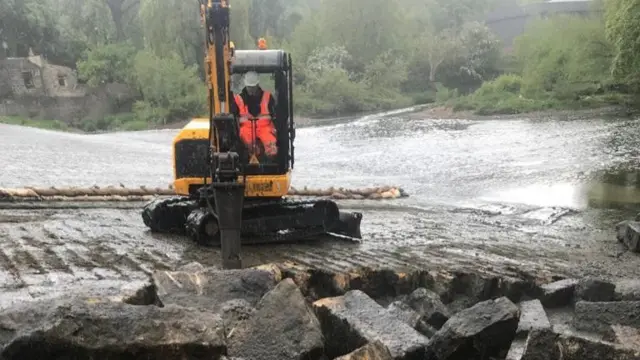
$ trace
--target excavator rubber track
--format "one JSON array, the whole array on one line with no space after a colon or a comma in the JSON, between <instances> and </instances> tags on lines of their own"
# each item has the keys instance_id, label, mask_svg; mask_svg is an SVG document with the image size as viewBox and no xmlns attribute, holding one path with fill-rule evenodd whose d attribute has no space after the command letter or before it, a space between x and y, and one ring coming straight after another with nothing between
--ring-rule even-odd
<instances>
[{"instance_id":1,"label":"excavator rubber track","mask_svg":"<svg viewBox=\"0 0 640 360\"><path fill-rule=\"evenodd\" d=\"M243 208L242 234L241 245L269 244L299 242L319 235L332 234L353 239L361 239L360 226L362 214L357 212L341 212L334 201L322 199L299 201L284 199L269 201L261 200L255 203L247 202ZM219 236L214 236L217 230L215 212L206 205L187 197L176 196L152 201L145 206L142 213L144 223L154 232L184 235L201 245L212 246L219 244Z\"/></svg>"}]
</instances>

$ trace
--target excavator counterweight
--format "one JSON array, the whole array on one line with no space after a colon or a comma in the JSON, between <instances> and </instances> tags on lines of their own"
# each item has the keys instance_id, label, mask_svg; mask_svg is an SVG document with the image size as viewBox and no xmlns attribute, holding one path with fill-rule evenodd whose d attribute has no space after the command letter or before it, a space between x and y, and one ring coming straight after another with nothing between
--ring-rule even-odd
<instances>
[{"instance_id":1,"label":"excavator counterweight","mask_svg":"<svg viewBox=\"0 0 640 360\"><path fill-rule=\"evenodd\" d=\"M173 139L173 153L174 189L179 196L157 199L146 204L142 212L143 221L153 231L185 234L202 245L220 244L223 268L241 268L241 245L293 242L324 234L335 234L356 239L361 239L360 227L362 213L341 212L335 201L323 199L300 201L287 198L294 162L295 124L293 118L293 81L291 55L282 50L268 50L264 39L260 39L257 50L236 50L229 38L229 2L224 0L201 0L200 11L206 35L205 69L208 98L209 118L193 118ZM252 71L263 77L270 74L273 84L259 83L274 97L275 113L271 116L277 147L277 154L271 158L265 155L265 146L258 140L250 148L240 140L240 119L232 109L232 82ZM251 119L253 139L257 139L256 119Z\"/></svg>"}]
</instances>

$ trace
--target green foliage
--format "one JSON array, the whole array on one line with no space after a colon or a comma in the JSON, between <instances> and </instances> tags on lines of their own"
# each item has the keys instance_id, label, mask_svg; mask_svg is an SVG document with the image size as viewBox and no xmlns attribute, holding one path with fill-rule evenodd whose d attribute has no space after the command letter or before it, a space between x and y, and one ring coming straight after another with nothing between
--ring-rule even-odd
<instances>
[{"instance_id":1,"label":"green foliage","mask_svg":"<svg viewBox=\"0 0 640 360\"><path fill-rule=\"evenodd\" d=\"M457 109L472 109L481 114L506 113L517 113L559 107L577 108L627 103L627 96L610 92L612 80L610 70L613 62L615 68L616 48L605 35L605 27L610 28L602 18L561 15L535 21L526 29L525 33L516 39L513 57L509 59L511 73L503 75L492 81L485 82L479 89L469 96L457 100L453 103Z\"/></svg>"},{"instance_id":2,"label":"green foliage","mask_svg":"<svg viewBox=\"0 0 640 360\"><path fill-rule=\"evenodd\" d=\"M133 46L127 43L114 43L106 45L99 46L91 50L86 51L83 59L78 61L77 67L79 79L84 81L91 86L96 86L111 83L116 83L133 84L135 76L133 66L133 61L137 51Z\"/></svg>"},{"instance_id":3,"label":"green foliage","mask_svg":"<svg viewBox=\"0 0 640 360\"><path fill-rule=\"evenodd\" d=\"M175 54L169 54L165 57L160 57L149 51L142 51L135 56L134 66L138 87L143 96L144 100L138 101L134 106L134 111L140 119L152 123L166 123L173 120L184 119L194 115L203 113L206 100L206 88L197 75L197 69L195 65L185 67L179 55Z\"/></svg>"},{"instance_id":4,"label":"green foliage","mask_svg":"<svg viewBox=\"0 0 640 360\"><path fill-rule=\"evenodd\" d=\"M527 111L555 106L593 106L605 102L625 102L627 97L610 92L615 87L629 91L632 95L640 92L640 0L596 0L593 6L604 6L605 18L556 17L533 22L516 42L514 54L502 54L502 45L486 26L476 21L483 12L502 5L530 3L537 0L358 0L232 0L231 37L238 49L254 49L258 37L266 37L270 48L283 48L293 55L295 110L303 115L329 116L395 108L434 101L451 104L459 108L473 108L482 113ZM115 82L122 83L138 91L137 98L119 111L132 112L99 119L87 119L83 127L95 131L125 128L135 129L199 115L206 112L206 88L204 84L204 39L198 2L170 0L4 0L0 4L0 44L7 44L0 51L0 56L25 56L30 48L53 63L75 67L81 79L91 86L100 86Z\"/></svg>"},{"instance_id":5,"label":"green foliage","mask_svg":"<svg viewBox=\"0 0 640 360\"><path fill-rule=\"evenodd\" d=\"M581 88L587 85L598 85L609 79L609 70L613 53L613 48L604 35L604 23L598 19L585 18L564 15L555 17L551 19L537 21L520 37L515 41L515 51L522 68L522 74L524 82L524 93L531 95L564 89Z\"/></svg>"},{"instance_id":6,"label":"green foliage","mask_svg":"<svg viewBox=\"0 0 640 360\"><path fill-rule=\"evenodd\" d=\"M616 79L629 82L637 91L640 91L640 43L638 40L640 37L640 1L636 0L604 0L606 24L606 36L613 45L615 49L615 57L613 61L612 72Z\"/></svg>"}]
</instances>

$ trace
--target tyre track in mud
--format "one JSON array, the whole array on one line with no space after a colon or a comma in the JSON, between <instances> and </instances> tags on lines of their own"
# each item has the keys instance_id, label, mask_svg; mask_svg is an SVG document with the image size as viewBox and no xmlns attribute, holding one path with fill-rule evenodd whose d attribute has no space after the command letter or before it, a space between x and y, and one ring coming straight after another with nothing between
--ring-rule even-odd
<instances>
[{"instance_id":1,"label":"tyre track in mud","mask_svg":"<svg viewBox=\"0 0 640 360\"><path fill-rule=\"evenodd\" d=\"M153 271L168 269L194 261L213 266L220 266L220 251L215 248L203 248L180 236L151 234L144 226L138 209L86 209L78 210L58 209L54 210L0 210L0 307L16 302L91 288L97 289L119 288L133 281L144 281ZM398 270L452 268L470 270L499 275L516 276L524 272L571 275L579 271L573 266L580 261L580 254L573 256L567 252L564 241L551 233L546 237L517 230L519 224L508 224L503 226L511 241L499 240L505 238L492 221L474 223L477 239L465 237L469 230L457 232L454 225L445 237L435 237L447 223L470 222L477 213L450 209L444 219L423 219L423 224L403 233L388 226L389 212L382 211L369 213L368 223L363 226L366 240L360 243L328 238L317 238L301 244L246 246L242 248L244 267L275 261L291 261L314 268L337 272L345 272L358 267L384 267ZM548 243L552 241L563 242L559 247L542 251L539 242ZM398 220L396 226L403 226L405 222ZM422 218L419 214L407 215ZM563 224L561 219L554 224Z\"/></svg>"}]
</instances>

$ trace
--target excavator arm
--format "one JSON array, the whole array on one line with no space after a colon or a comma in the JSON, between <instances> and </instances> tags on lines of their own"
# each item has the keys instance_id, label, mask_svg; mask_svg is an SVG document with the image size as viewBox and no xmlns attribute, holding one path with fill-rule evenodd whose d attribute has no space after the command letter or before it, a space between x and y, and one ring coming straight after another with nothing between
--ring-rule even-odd
<instances>
[{"instance_id":1,"label":"excavator arm","mask_svg":"<svg viewBox=\"0 0 640 360\"><path fill-rule=\"evenodd\" d=\"M231 98L229 88L232 51L232 44L229 38L230 12L228 0L201 0L201 11L206 33L206 53L205 66L208 89L209 125L209 160L212 183L202 188L200 198L204 199L211 214L215 214L219 228L223 268L241 268L240 252L242 220L245 186L246 181L239 182L238 178L243 175L244 166L240 152L244 149L239 147L239 127L237 118L230 111Z\"/></svg>"}]
</instances>

